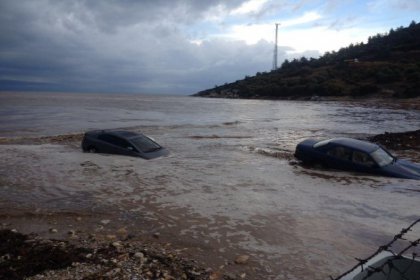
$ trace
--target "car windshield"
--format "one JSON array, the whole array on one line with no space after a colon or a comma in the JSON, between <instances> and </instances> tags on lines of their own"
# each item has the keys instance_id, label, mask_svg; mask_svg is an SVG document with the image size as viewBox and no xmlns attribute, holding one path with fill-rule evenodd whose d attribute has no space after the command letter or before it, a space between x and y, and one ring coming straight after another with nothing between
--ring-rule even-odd
<instances>
[{"instance_id":1,"label":"car windshield","mask_svg":"<svg viewBox=\"0 0 420 280\"><path fill-rule=\"evenodd\" d=\"M141 151L146 153L148 152L152 152L161 148L159 145L149 138L145 136L142 136L144 135L133 138L131 138L130 141Z\"/></svg>"},{"instance_id":2,"label":"car windshield","mask_svg":"<svg viewBox=\"0 0 420 280\"><path fill-rule=\"evenodd\" d=\"M385 166L391 163L394 159L392 156L382 149L380 148L370 154L371 156L380 167Z\"/></svg>"}]
</instances>

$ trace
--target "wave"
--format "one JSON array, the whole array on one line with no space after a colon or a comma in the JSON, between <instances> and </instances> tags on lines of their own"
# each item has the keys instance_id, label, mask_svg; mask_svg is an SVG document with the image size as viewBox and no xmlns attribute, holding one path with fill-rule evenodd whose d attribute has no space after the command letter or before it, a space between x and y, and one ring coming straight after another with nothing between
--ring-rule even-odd
<instances>
[{"instance_id":1,"label":"wave","mask_svg":"<svg viewBox=\"0 0 420 280\"><path fill-rule=\"evenodd\" d=\"M258 154L266 156L271 157L282 159L290 161L294 160L294 156L292 151L287 150L275 149L266 148L256 147L248 147L250 146L246 147L247 150Z\"/></svg>"},{"instance_id":2,"label":"wave","mask_svg":"<svg viewBox=\"0 0 420 280\"><path fill-rule=\"evenodd\" d=\"M221 135L223 136L217 135L191 135L193 136L188 136L188 138L193 139L220 139L224 138L231 139L241 139L252 138L252 136L248 136L234 135Z\"/></svg>"},{"instance_id":3,"label":"wave","mask_svg":"<svg viewBox=\"0 0 420 280\"><path fill-rule=\"evenodd\" d=\"M48 143L55 144L65 144L77 142L81 142L83 138L84 133L77 133L75 134L67 134L50 136L30 137L24 137L0 138L0 144L50 144Z\"/></svg>"}]
</instances>

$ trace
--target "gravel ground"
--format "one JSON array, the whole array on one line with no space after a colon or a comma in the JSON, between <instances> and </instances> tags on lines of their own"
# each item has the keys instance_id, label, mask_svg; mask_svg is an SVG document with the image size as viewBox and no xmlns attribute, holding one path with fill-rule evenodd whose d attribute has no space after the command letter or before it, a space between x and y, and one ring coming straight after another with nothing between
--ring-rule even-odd
<instances>
[{"instance_id":1,"label":"gravel ground","mask_svg":"<svg viewBox=\"0 0 420 280\"><path fill-rule=\"evenodd\" d=\"M41 238L35 234L25 235L16 231L16 230L0 230L0 279L87 279L163 279L167 280L174 279L235 279L234 276L223 275L219 272L199 267L195 261L180 257L177 252L163 246L156 246L156 244L146 244L128 239L124 240L117 240L109 242L97 241L93 235L86 239L78 239L71 242L67 241ZM246 261L246 257L242 255L242 261Z\"/></svg>"}]
</instances>

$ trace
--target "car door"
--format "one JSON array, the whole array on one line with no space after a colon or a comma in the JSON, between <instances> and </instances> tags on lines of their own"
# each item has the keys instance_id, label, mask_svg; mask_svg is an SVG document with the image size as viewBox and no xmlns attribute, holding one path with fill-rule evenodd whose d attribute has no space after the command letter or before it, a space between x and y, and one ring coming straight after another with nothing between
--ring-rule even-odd
<instances>
[{"instance_id":1,"label":"car door","mask_svg":"<svg viewBox=\"0 0 420 280\"><path fill-rule=\"evenodd\" d=\"M113 136L113 142L119 149L119 154L129 155L133 155L137 151L133 145L127 141L127 140L117 136Z\"/></svg>"},{"instance_id":2,"label":"car door","mask_svg":"<svg viewBox=\"0 0 420 280\"><path fill-rule=\"evenodd\" d=\"M332 146L330 146L326 151L328 166L333 168L347 170L353 170L352 156L353 150L347 147L336 145Z\"/></svg>"},{"instance_id":3,"label":"car door","mask_svg":"<svg viewBox=\"0 0 420 280\"><path fill-rule=\"evenodd\" d=\"M121 138L114 135L107 134L103 134L98 136L98 140L99 139L104 142L103 143L101 150L101 152L116 154L132 155L131 154L133 153L127 148L132 145L130 144L126 141L127 140Z\"/></svg>"},{"instance_id":4,"label":"car door","mask_svg":"<svg viewBox=\"0 0 420 280\"><path fill-rule=\"evenodd\" d=\"M375 172L375 168L379 167L377 165L368 153L362 152L363 151L354 150L352 154L352 161L354 165L354 170L361 172Z\"/></svg>"}]
</instances>

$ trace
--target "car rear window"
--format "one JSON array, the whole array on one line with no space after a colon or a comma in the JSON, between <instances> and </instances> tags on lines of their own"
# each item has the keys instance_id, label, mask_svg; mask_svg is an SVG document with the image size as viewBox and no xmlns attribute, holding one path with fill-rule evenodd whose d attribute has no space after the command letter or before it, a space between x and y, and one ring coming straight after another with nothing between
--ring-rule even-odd
<instances>
[{"instance_id":1,"label":"car rear window","mask_svg":"<svg viewBox=\"0 0 420 280\"><path fill-rule=\"evenodd\" d=\"M133 138L130 139L130 140L133 144L135 146L141 151L146 153L148 152L152 152L156 150L161 149L161 146L149 138L143 135Z\"/></svg>"},{"instance_id":2,"label":"car rear window","mask_svg":"<svg viewBox=\"0 0 420 280\"><path fill-rule=\"evenodd\" d=\"M313 147L316 148L318 148L326 145L333 139L330 139L326 140L320 141L314 144Z\"/></svg>"}]
</instances>

